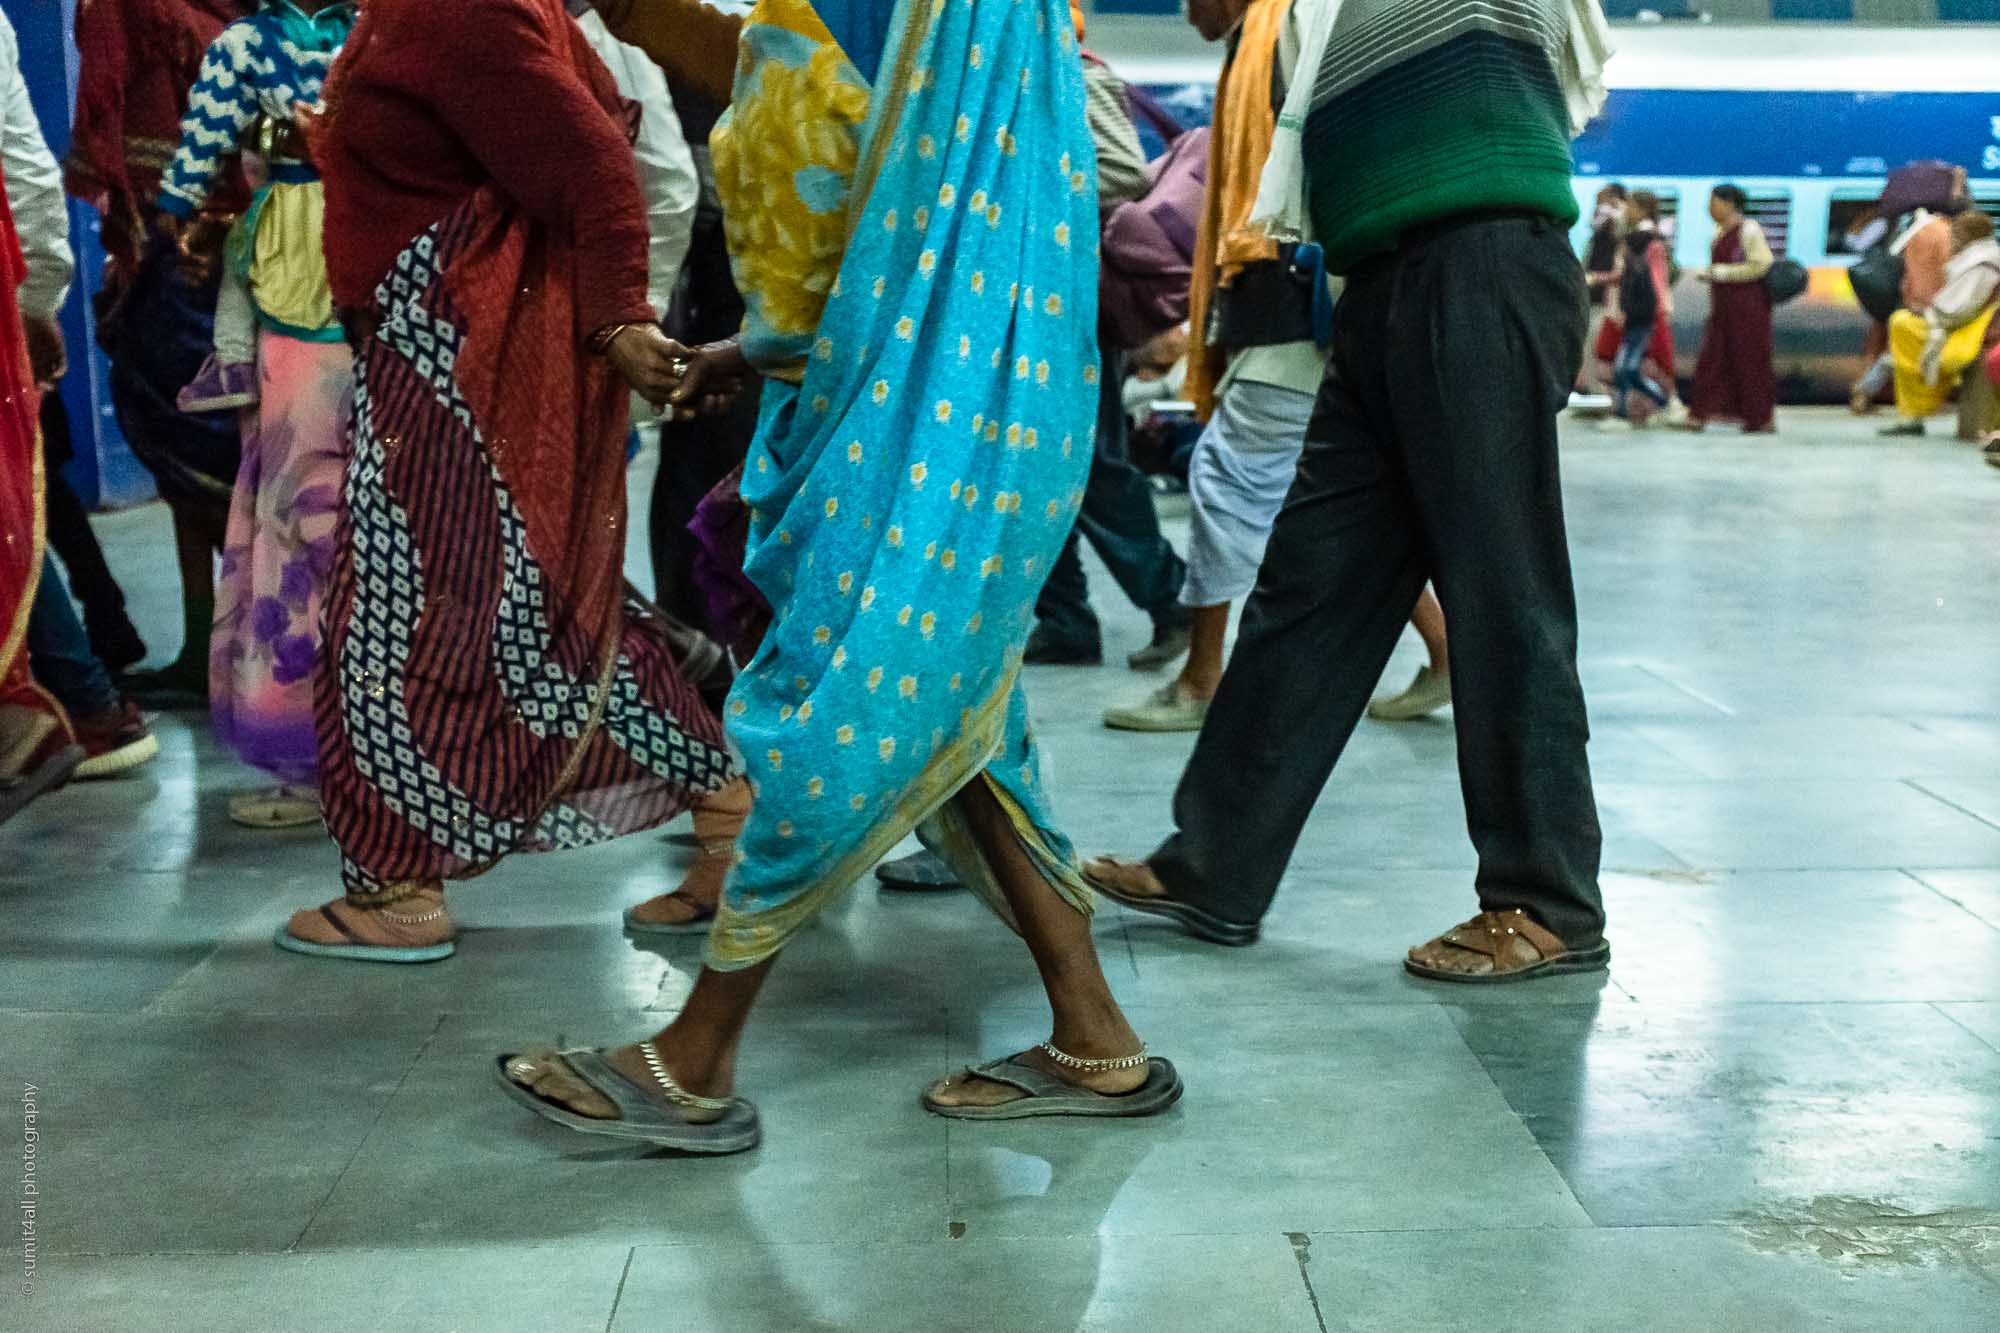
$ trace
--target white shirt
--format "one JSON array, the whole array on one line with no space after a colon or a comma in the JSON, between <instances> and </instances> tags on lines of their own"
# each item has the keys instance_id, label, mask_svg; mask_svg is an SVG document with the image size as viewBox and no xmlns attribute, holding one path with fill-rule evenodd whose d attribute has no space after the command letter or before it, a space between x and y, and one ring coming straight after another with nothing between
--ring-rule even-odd
<instances>
[{"instance_id":1,"label":"white shirt","mask_svg":"<svg viewBox=\"0 0 2000 1333\"><path fill-rule=\"evenodd\" d=\"M25 317L54 318L64 303L73 274L73 258L68 242L68 219L59 168L44 141L21 73L18 42L12 23L0 11L0 171L4 171L7 198L26 263L27 273L17 298Z\"/></svg>"},{"instance_id":2,"label":"white shirt","mask_svg":"<svg viewBox=\"0 0 2000 1333\"><path fill-rule=\"evenodd\" d=\"M649 246L649 303L660 317L664 317L690 244L695 211L700 196L699 178L662 70L642 50L613 38L600 16L588 10L576 19L591 47L608 68L622 96L640 106L640 124L633 146L648 214Z\"/></svg>"}]
</instances>

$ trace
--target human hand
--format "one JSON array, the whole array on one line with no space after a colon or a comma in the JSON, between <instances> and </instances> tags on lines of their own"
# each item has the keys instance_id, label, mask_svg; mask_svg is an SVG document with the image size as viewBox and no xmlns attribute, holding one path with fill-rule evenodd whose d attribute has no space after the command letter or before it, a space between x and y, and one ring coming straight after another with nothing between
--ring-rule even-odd
<instances>
[{"instance_id":1,"label":"human hand","mask_svg":"<svg viewBox=\"0 0 2000 1333\"><path fill-rule=\"evenodd\" d=\"M50 388L63 377L67 368L66 344L58 321L53 317L23 316L32 379L40 388Z\"/></svg>"},{"instance_id":2,"label":"human hand","mask_svg":"<svg viewBox=\"0 0 2000 1333\"><path fill-rule=\"evenodd\" d=\"M645 323L624 326L603 349L603 353L614 369L632 390L655 407L664 407L681 381L676 365L678 345L669 340L656 325Z\"/></svg>"},{"instance_id":3,"label":"human hand","mask_svg":"<svg viewBox=\"0 0 2000 1333\"><path fill-rule=\"evenodd\" d=\"M737 339L733 338L691 349L671 339L667 340L678 382L666 403L676 420L688 420L700 415L714 415L726 410L739 394L750 368Z\"/></svg>"}]
</instances>

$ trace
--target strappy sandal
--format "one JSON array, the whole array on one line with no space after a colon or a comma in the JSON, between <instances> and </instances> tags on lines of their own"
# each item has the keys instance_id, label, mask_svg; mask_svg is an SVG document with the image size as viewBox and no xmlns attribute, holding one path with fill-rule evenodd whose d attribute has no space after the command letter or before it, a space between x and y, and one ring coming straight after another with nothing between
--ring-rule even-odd
<instances>
[{"instance_id":1,"label":"strappy sandal","mask_svg":"<svg viewBox=\"0 0 2000 1333\"><path fill-rule=\"evenodd\" d=\"M1606 940L1584 949L1573 949L1518 908L1505 911L1486 911L1424 945L1410 950L1404 965L1411 974L1433 980L1469 984L1506 984L1549 976L1599 971L1608 967L1612 949ZM1490 967L1486 972L1463 972L1442 968L1419 957L1443 944L1489 959ZM1523 946L1533 951L1533 958L1524 953Z\"/></svg>"},{"instance_id":2,"label":"strappy sandal","mask_svg":"<svg viewBox=\"0 0 2000 1333\"><path fill-rule=\"evenodd\" d=\"M1114 1060L1083 1060L1065 1054L1046 1042L1039 1049L1061 1064L1088 1073L1138 1067L1142 1062L1149 1072L1146 1081L1127 1094L1103 1094L1069 1083L1018 1055L967 1068L962 1077L975 1077L1009 1086L1024 1094L1018 1099L992 1106L950 1105L936 1101L928 1090L920 1100L926 1110L941 1117L965 1120L994 1121L1044 1117L1131 1118L1161 1114L1177 1102L1185 1089L1171 1061L1150 1055L1143 1049L1135 1056Z\"/></svg>"},{"instance_id":3,"label":"strappy sandal","mask_svg":"<svg viewBox=\"0 0 2000 1333\"><path fill-rule=\"evenodd\" d=\"M539 1050L496 1057L496 1074L507 1096L545 1119L579 1132L637 1141L692 1154L720 1155L739 1153L755 1148L762 1138L758 1112L748 1100L704 1098L683 1090L669 1075L652 1040L638 1045L658 1086L657 1092L637 1084L611 1064L601 1049ZM514 1078L532 1076L536 1061L558 1060L578 1081L600 1094L618 1109L619 1119L586 1117L540 1095ZM700 1124L681 1117L680 1110L722 1112L721 1118Z\"/></svg>"}]
</instances>

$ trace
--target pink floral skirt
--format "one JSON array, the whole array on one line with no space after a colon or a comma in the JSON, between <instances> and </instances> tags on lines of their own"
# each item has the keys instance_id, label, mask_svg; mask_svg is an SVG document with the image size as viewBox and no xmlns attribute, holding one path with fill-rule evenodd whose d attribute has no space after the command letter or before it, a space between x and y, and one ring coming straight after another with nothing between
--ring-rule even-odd
<instances>
[{"instance_id":1,"label":"pink floral skirt","mask_svg":"<svg viewBox=\"0 0 2000 1333\"><path fill-rule=\"evenodd\" d=\"M242 759L288 785L316 786L318 759L313 678L324 643L322 623L346 470L353 381L352 354L345 342L312 343L266 331L259 340L260 404L244 412L241 465L233 495L219 583L210 664L211 711L217 734Z\"/></svg>"}]
</instances>

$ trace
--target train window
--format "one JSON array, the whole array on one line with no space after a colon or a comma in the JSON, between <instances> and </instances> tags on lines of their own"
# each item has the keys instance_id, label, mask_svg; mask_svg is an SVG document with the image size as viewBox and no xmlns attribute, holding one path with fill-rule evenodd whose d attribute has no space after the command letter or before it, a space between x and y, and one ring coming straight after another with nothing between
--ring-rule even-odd
<instances>
[{"instance_id":1,"label":"train window","mask_svg":"<svg viewBox=\"0 0 2000 1333\"><path fill-rule=\"evenodd\" d=\"M1748 193L1747 215L1758 223L1763 230L1775 257L1784 258L1788 252L1789 224L1792 198L1788 191L1753 191Z\"/></svg>"},{"instance_id":2,"label":"train window","mask_svg":"<svg viewBox=\"0 0 2000 1333\"><path fill-rule=\"evenodd\" d=\"M1872 192L1860 197L1834 195L1829 204L1826 232L1827 239L1826 250L1829 255L1858 254L1861 250L1850 243L1850 234L1855 227L1873 217L1878 196Z\"/></svg>"}]
</instances>

